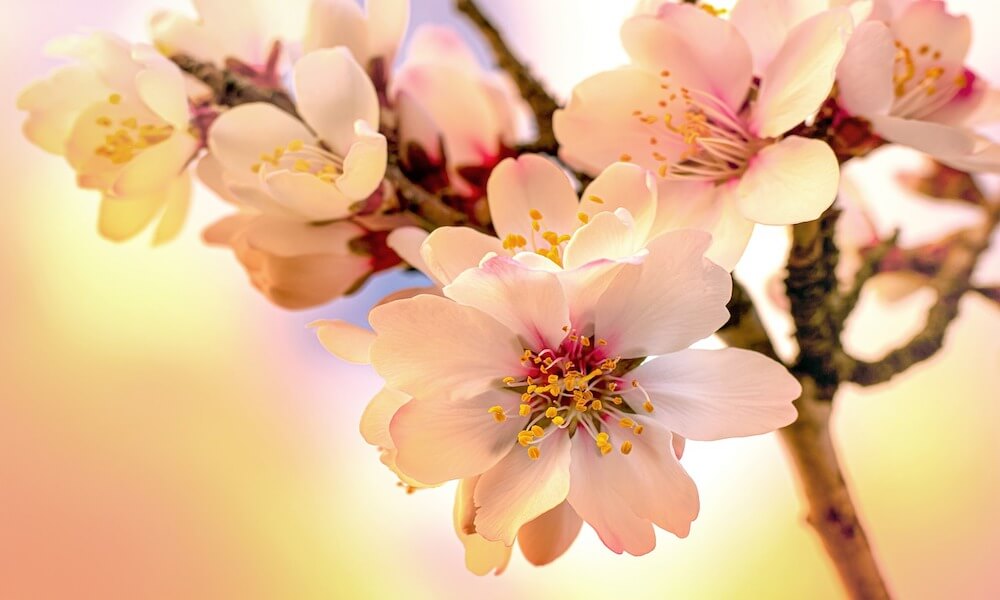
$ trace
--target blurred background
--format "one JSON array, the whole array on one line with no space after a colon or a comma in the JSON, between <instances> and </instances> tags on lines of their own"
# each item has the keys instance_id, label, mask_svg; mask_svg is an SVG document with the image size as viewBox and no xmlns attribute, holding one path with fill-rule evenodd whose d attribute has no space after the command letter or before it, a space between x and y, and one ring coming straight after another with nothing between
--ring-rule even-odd
<instances>
[{"instance_id":1,"label":"blurred background","mask_svg":"<svg viewBox=\"0 0 1000 600\"><path fill-rule=\"evenodd\" d=\"M462 549L451 527L452 486L406 495L356 431L361 410L380 383L369 369L341 364L326 355L305 325L319 316L363 320L368 305L387 291L408 284L400 274L377 280L353 298L304 314L283 312L257 295L230 253L201 245L200 229L227 211L222 203L199 189L192 217L178 242L153 250L146 237L120 246L97 237L95 194L76 189L70 168L21 138L16 92L57 64L40 53L51 37L88 29L106 29L144 41L146 20L155 8L191 9L184 0L36 0L10 7L0 25L0 65L5 83L0 100L5 211L0 234L0 598L498 598L521 597L837 598L842 595L819 543L805 524L798 491L775 435L690 446L684 461L700 488L703 508L687 540L660 534L658 550L642 558L615 556L586 528L567 555L548 568L533 568L517 552L506 575L478 578L465 571ZM967 297L943 353L885 387L843 391L835 419L835 434L853 492L890 585L900 598L995 598L1000 596L1000 393L1000 310L979 297ZM563 96L576 80L624 61L616 30L633 3L603 0L492 0L486 4L516 47ZM885 228L906 220L908 243L919 243L974 218L963 208L916 199L892 185L894 169L915 163L913 155L890 150L856 167ZM892 307L868 297L851 327L851 347L868 358L877 356L916 330L932 297L920 293ZM1000 6L978 0L949 1L954 11L971 13L977 33L971 63L995 83L1000 83ZM773 228L757 235L740 271L759 291L783 261L786 233ZM414 0L414 22L454 23L479 47L474 34L450 12L448 0ZM998 279L997 252L980 270ZM772 323L779 336L788 330L779 316Z\"/></svg>"}]
</instances>

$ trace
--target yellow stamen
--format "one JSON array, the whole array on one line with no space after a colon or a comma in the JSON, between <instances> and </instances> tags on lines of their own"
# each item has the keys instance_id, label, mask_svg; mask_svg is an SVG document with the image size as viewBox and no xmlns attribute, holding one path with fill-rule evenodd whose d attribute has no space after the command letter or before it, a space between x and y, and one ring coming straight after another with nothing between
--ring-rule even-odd
<instances>
[{"instance_id":1,"label":"yellow stamen","mask_svg":"<svg viewBox=\"0 0 1000 600\"><path fill-rule=\"evenodd\" d=\"M621 445L620 450L623 455L627 455L631 452L632 448L632 443L626 439Z\"/></svg>"},{"instance_id":2,"label":"yellow stamen","mask_svg":"<svg viewBox=\"0 0 1000 600\"><path fill-rule=\"evenodd\" d=\"M120 104L122 100L122 96L120 94L116 93L112 93L108 98L108 102L115 105Z\"/></svg>"},{"instance_id":3,"label":"yellow stamen","mask_svg":"<svg viewBox=\"0 0 1000 600\"><path fill-rule=\"evenodd\" d=\"M531 427L530 432L537 438L541 438L544 434L544 429L537 425Z\"/></svg>"},{"instance_id":4,"label":"yellow stamen","mask_svg":"<svg viewBox=\"0 0 1000 600\"><path fill-rule=\"evenodd\" d=\"M565 421L563 417L559 416L556 416L552 418L552 423L557 426L561 426Z\"/></svg>"},{"instance_id":5,"label":"yellow stamen","mask_svg":"<svg viewBox=\"0 0 1000 600\"><path fill-rule=\"evenodd\" d=\"M547 418L551 419L555 418L558 414L558 410L555 406L551 406L546 409L545 414Z\"/></svg>"},{"instance_id":6,"label":"yellow stamen","mask_svg":"<svg viewBox=\"0 0 1000 600\"><path fill-rule=\"evenodd\" d=\"M527 451L528 455L531 460L538 460L541 454L540 449L536 446L532 446Z\"/></svg>"},{"instance_id":7,"label":"yellow stamen","mask_svg":"<svg viewBox=\"0 0 1000 600\"><path fill-rule=\"evenodd\" d=\"M497 405L492 407L488 409L488 413L492 414L494 418L497 423L501 423L505 421L507 417L504 410L501 406Z\"/></svg>"},{"instance_id":8,"label":"yellow stamen","mask_svg":"<svg viewBox=\"0 0 1000 600\"><path fill-rule=\"evenodd\" d=\"M526 417L530 416L531 412L531 406L528 404L521 404L519 407L519 416Z\"/></svg>"}]
</instances>

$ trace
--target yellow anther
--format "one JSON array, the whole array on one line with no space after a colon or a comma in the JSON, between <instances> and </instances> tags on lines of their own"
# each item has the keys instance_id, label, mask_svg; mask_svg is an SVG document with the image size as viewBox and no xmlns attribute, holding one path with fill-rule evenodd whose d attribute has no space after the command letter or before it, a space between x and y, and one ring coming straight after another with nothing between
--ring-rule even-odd
<instances>
[{"instance_id":1,"label":"yellow anther","mask_svg":"<svg viewBox=\"0 0 1000 600\"><path fill-rule=\"evenodd\" d=\"M620 450L623 455L627 455L631 452L632 448L632 443L627 440L620 445Z\"/></svg>"},{"instance_id":2,"label":"yellow anther","mask_svg":"<svg viewBox=\"0 0 1000 600\"><path fill-rule=\"evenodd\" d=\"M528 402L532 399L532 394L527 392L521 394L521 401L524 402Z\"/></svg>"},{"instance_id":3,"label":"yellow anther","mask_svg":"<svg viewBox=\"0 0 1000 600\"><path fill-rule=\"evenodd\" d=\"M635 425L634 421L627 417L623 417L619 422L619 425L624 428L631 429Z\"/></svg>"},{"instance_id":4,"label":"yellow anther","mask_svg":"<svg viewBox=\"0 0 1000 600\"><path fill-rule=\"evenodd\" d=\"M287 150L290 152L295 152L301 150L304 146L304 141L296 139L291 141L287 146Z\"/></svg>"},{"instance_id":5,"label":"yellow anther","mask_svg":"<svg viewBox=\"0 0 1000 600\"><path fill-rule=\"evenodd\" d=\"M623 403L623 399L619 396L615 396L617 397L612 397L611 400L615 405L620 405Z\"/></svg>"},{"instance_id":6,"label":"yellow anther","mask_svg":"<svg viewBox=\"0 0 1000 600\"><path fill-rule=\"evenodd\" d=\"M550 419L554 419L558 414L558 409L553 406L549 406L545 412L545 416Z\"/></svg>"},{"instance_id":7,"label":"yellow anther","mask_svg":"<svg viewBox=\"0 0 1000 600\"><path fill-rule=\"evenodd\" d=\"M581 345L585 347L589 347L591 345L590 343L590 339L587 337L581 337L580 340Z\"/></svg>"},{"instance_id":8,"label":"yellow anther","mask_svg":"<svg viewBox=\"0 0 1000 600\"><path fill-rule=\"evenodd\" d=\"M539 211L535 209L531 209L530 211L529 209L529 215L532 220L538 221L543 219L543 215Z\"/></svg>"},{"instance_id":9,"label":"yellow anther","mask_svg":"<svg viewBox=\"0 0 1000 600\"><path fill-rule=\"evenodd\" d=\"M648 400L646 400L643 405L644 410L651 413L654 411L654 407L652 403Z\"/></svg>"},{"instance_id":10,"label":"yellow anther","mask_svg":"<svg viewBox=\"0 0 1000 600\"><path fill-rule=\"evenodd\" d=\"M250 170L254 173L259 173L262 167L263 166L259 163L253 163L255 164L251 165Z\"/></svg>"},{"instance_id":11,"label":"yellow anther","mask_svg":"<svg viewBox=\"0 0 1000 600\"><path fill-rule=\"evenodd\" d=\"M608 443L610 437L607 432L600 432L596 437L596 443L601 444Z\"/></svg>"},{"instance_id":12,"label":"yellow anther","mask_svg":"<svg viewBox=\"0 0 1000 600\"><path fill-rule=\"evenodd\" d=\"M533 425L530 430L533 435L537 438L543 437L544 433L544 429L537 425Z\"/></svg>"},{"instance_id":13,"label":"yellow anther","mask_svg":"<svg viewBox=\"0 0 1000 600\"><path fill-rule=\"evenodd\" d=\"M308 160L302 159L297 159L293 165L293 170L297 172L302 173L308 172L312 169Z\"/></svg>"},{"instance_id":14,"label":"yellow anther","mask_svg":"<svg viewBox=\"0 0 1000 600\"><path fill-rule=\"evenodd\" d=\"M506 377L502 380L504 384L508 385L512 385L516 382L516 378L512 377L513 376L510 376Z\"/></svg>"},{"instance_id":15,"label":"yellow anther","mask_svg":"<svg viewBox=\"0 0 1000 600\"><path fill-rule=\"evenodd\" d=\"M537 221L532 221L532 227L533 231L538 232L540 231L540 223Z\"/></svg>"},{"instance_id":16,"label":"yellow anther","mask_svg":"<svg viewBox=\"0 0 1000 600\"><path fill-rule=\"evenodd\" d=\"M121 125L126 128L133 129L138 128L138 123L136 118L131 117L121 121Z\"/></svg>"},{"instance_id":17,"label":"yellow anther","mask_svg":"<svg viewBox=\"0 0 1000 600\"><path fill-rule=\"evenodd\" d=\"M507 250L512 250L521 248L527 245L527 241L523 236L515 234L508 234L503 241L503 248Z\"/></svg>"},{"instance_id":18,"label":"yellow anther","mask_svg":"<svg viewBox=\"0 0 1000 600\"><path fill-rule=\"evenodd\" d=\"M520 404L519 409L519 416L526 417L530 416L531 412L531 406L528 404Z\"/></svg>"},{"instance_id":19,"label":"yellow anther","mask_svg":"<svg viewBox=\"0 0 1000 600\"><path fill-rule=\"evenodd\" d=\"M644 429L645 428L641 425L637 425L634 429L634 433L638 435L641 435Z\"/></svg>"},{"instance_id":20,"label":"yellow anther","mask_svg":"<svg viewBox=\"0 0 1000 600\"><path fill-rule=\"evenodd\" d=\"M589 215L583 212L579 212L577 216L578 218L583 224L587 224L589 221Z\"/></svg>"},{"instance_id":21,"label":"yellow anther","mask_svg":"<svg viewBox=\"0 0 1000 600\"><path fill-rule=\"evenodd\" d=\"M116 93L112 93L108 98L108 102L116 105L122 102L122 97L120 94Z\"/></svg>"},{"instance_id":22,"label":"yellow anther","mask_svg":"<svg viewBox=\"0 0 1000 600\"><path fill-rule=\"evenodd\" d=\"M541 454L540 449L536 446L532 446L527 451L528 455L531 460L538 460Z\"/></svg>"},{"instance_id":23,"label":"yellow anther","mask_svg":"<svg viewBox=\"0 0 1000 600\"><path fill-rule=\"evenodd\" d=\"M597 204L604 204L605 202L603 199L595 195L589 195L588 200Z\"/></svg>"},{"instance_id":24,"label":"yellow anther","mask_svg":"<svg viewBox=\"0 0 1000 600\"><path fill-rule=\"evenodd\" d=\"M617 382L609 382L607 387L608 391L615 392L618 386Z\"/></svg>"},{"instance_id":25,"label":"yellow anther","mask_svg":"<svg viewBox=\"0 0 1000 600\"><path fill-rule=\"evenodd\" d=\"M657 171L657 174L662 178L666 178L668 174L668 168L669 168L667 164L661 164Z\"/></svg>"},{"instance_id":26,"label":"yellow anther","mask_svg":"<svg viewBox=\"0 0 1000 600\"><path fill-rule=\"evenodd\" d=\"M660 72L660 76L663 77L669 77L670 75L671 74L669 70L663 70Z\"/></svg>"},{"instance_id":27,"label":"yellow anther","mask_svg":"<svg viewBox=\"0 0 1000 600\"><path fill-rule=\"evenodd\" d=\"M580 412L586 412L587 408L586 404L582 402L577 402L575 405L575 409Z\"/></svg>"},{"instance_id":28,"label":"yellow anther","mask_svg":"<svg viewBox=\"0 0 1000 600\"><path fill-rule=\"evenodd\" d=\"M542 234L542 238L552 246L557 246L559 243L559 236L557 233L550 231L546 231Z\"/></svg>"},{"instance_id":29,"label":"yellow anther","mask_svg":"<svg viewBox=\"0 0 1000 600\"><path fill-rule=\"evenodd\" d=\"M552 423L557 426L561 426L565 421L565 419L561 416L556 416L552 418Z\"/></svg>"},{"instance_id":30,"label":"yellow anther","mask_svg":"<svg viewBox=\"0 0 1000 600\"><path fill-rule=\"evenodd\" d=\"M601 411L603 409L603 405L601 401L599 400L593 400L590 406L591 410L597 411Z\"/></svg>"},{"instance_id":31,"label":"yellow anther","mask_svg":"<svg viewBox=\"0 0 1000 600\"><path fill-rule=\"evenodd\" d=\"M517 434L517 441L521 446L526 447L530 445L534 438L533 434L529 431L522 431Z\"/></svg>"},{"instance_id":32,"label":"yellow anther","mask_svg":"<svg viewBox=\"0 0 1000 600\"><path fill-rule=\"evenodd\" d=\"M547 379L547 380L549 384L553 384L558 382L560 378L556 375L549 375Z\"/></svg>"},{"instance_id":33,"label":"yellow anther","mask_svg":"<svg viewBox=\"0 0 1000 600\"><path fill-rule=\"evenodd\" d=\"M624 153L620 155L619 160L621 162L631 162L632 158L631 154L625 153Z\"/></svg>"},{"instance_id":34,"label":"yellow anther","mask_svg":"<svg viewBox=\"0 0 1000 600\"><path fill-rule=\"evenodd\" d=\"M103 127L109 127L112 125L112 121L109 117L103 116L96 119L96 124Z\"/></svg>"},{"instance_id":35,"label":"yellow anther","mask_svg":"<svg viewBox=\"0 0 1000 600\"><path fill-rule=\"evenodd\" d=\"M605 455L611 452L613 448L610 444L606 443L598 446L599 449L601 453L601 455Z\"/></svg>"},{"instance_id":36,"label":"yellow anther","mask_svg":"<svg viewBox=\"0 0 1000 600\"><path fill-rule=\"evenodd\" d=\"M631 387L633 388L637 388L639 387L639 383L638 380L634 379L631 382Z\"/></svg>"},{"instance_id":37,"label":"yellow anther","mask_svg":"<svg viewBox=\"0 0 1000 600\"><path fill-rule=\"evenodd\" d=\"M503 408L497 405L492 407L488 409L488 413L492 414L494 418L497 423L501 423L505 421L507 417Z\"/></svg>"}]
</instances>

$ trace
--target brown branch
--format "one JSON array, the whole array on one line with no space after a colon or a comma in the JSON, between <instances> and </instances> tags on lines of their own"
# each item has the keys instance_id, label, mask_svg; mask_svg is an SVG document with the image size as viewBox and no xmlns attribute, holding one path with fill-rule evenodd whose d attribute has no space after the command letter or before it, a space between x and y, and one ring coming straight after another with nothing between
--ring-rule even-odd
<instances>
[{"instance_id":1,"label":"brown branch","mask_svg":"<svg viewBox=\"0 0 1000 600\"><path fill-rule=\"evenodd\" d=\"M288 94L279 89L262 87L247 77L226 69L222 69L211 63L197 61L193 58L183 54L177 54L169 57L181 70L199 80L212 90L215 104L231 107L254 102L265 102L276 106L297 117L298 116L294 103Z\"/></svg>"},{"instance_id":2,"label":"brown branch","mask_svg":"<svg viewBox=\"0 0 1000 600\"><path fill-rule=\"evenodd\" d=\"M880 360L869 362L851 359L844 365L845 379L866 386L875 385L889 381L892 377L933 356L942 348L949 326L958 317L960 300L964 294L972 289L970 279L981 255L987 248L994 230L1000 221L1000 201L986 205L986 217L981 224L954 236L937 274L931 278L929 284L938 294L938 302L928 312L926 326L906 344L890 352Z\"/></svg>"},{"instance_id":3,"label":"brown branch","mask_svg":"<svg viewBox=\"0 0 1000 600\"><path fill-rule=\"evenodd\" d=\"M550 95L544 86L531 72L528 66L519 60L510 49L499 30L481 10L474 0L455 0L455 8L469 19L478 29L489 45L495 57L498 67L504 71L512 78L524 100L528 103L536 119L539 139L531 145L532 151L556 154L559 148L552 127L552 116L559 106L555 99Z\"/></svg>"},{"instance_id":4,"label":"brown branch","mask_svg":"<svg viewBox=\"0 0 1000 600\"><path fill-rule=\"evenodd\" d=\"M873 247L864 255L862 264L856 273L851 287L841 298L836 298L837 308L836 312L838 321L842 324L856 307L859 300L865 284L875 275L880 272L880 266L883 260L896 246L901 232L897 229L890 237L883 240Z\"/></svg>"},{"instance_id":5,"label":"brown branch","mask_svg":"<svg viewBox=\"0 0 1000 600\"><path fill-rule=\"evenodd\" d=\"M730 313L730 319L716 334L730 346L752 350L763 354L775 360L780 360L751 298L745 288L733 278L733 293L727 308Z\"/></svg>"},{"instance_id":6,"label":"brown branch","mask_svg":"<svg viewBox=\"0 0 1000 600\"><path fill-rule=\"evenodd\" d=\"M810 376L815 380L819 399L831 400L839 384L839 372L835 361L839 353L841 322L837 319L835 301L838 285L835 271L840 256L834 241L834 232L839 215L837 209L829 209L819 220L798 224L793 227L793 241L788 261L788 274L785 282L795 329L795 337L799 347L799 355L793 370Z\"/></svg>"},{"instance_id":7,"label":"brown branch","mask_svg":"<svg viewBox=\"0 0 1000 600\"><path fill-rule=\"evenodd\" d=\"M797 421L779 432L794 466L808 508L807 520L818 534L850 597L860 600L886 599L890 596L848 490L831 437L830 418L832 403L817 395L814 384L807 376L803 381L803 395L796 404L799 414Z\"/></svg>"}]
</instances>

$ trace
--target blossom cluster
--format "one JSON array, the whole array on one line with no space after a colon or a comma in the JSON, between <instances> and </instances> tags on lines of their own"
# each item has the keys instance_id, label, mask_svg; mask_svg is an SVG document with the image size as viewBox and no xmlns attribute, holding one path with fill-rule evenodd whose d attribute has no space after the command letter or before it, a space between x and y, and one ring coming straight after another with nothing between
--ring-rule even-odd
<instances>
[{"instance_id":1,"label":"blossom cluster","mask_svg":"<svg viewBox=\"0 0 1000 600\"><path fill-rule=\"evenodd\" d=\"M404 484L414 489L458 480L454 525L475 573L504 570L516 540L531 563L546 564L564 553L586 521L612 551L643 555L655 546L653 526L686 537L699 509L697 488L680 463L686 441L763 434L794 422L801 386L782 364L753 351L691 349L728 322L733 271L757 225L791 225L818 219L839 197L842 164L887 143L909 146L960 172L1000 172L1000 147L975 129L1000 114L998 93L964 64L972 37L969 19L951 14L942 0L740 0L730 12L705 4L644 0L620 28L629 64L585 79L550 119L557 146L537 154L518 149L531 135L530 112L509 75L483 67L455 31L433 25L415 29L400 52L411 10L406 0L313 0L291 30L267 11L288 10L276 0L233 11L220 0L196 0L198 18L162 12L151 20L152 44L136 44L104 32L58 40L49 50L74 61L24 90L17 103L28 114L23 132L39 148L66 157L81 187L100 192L99 231L110 240L131 239L155 222L154 244L175 238L186 219L194 177L232 207L235 213L206 228L204 241L231 249L258 290L281 307L318 306L356 290L374 273L407 265L425 274L431 284L387 297L370 312L371 330L329 320L315 323L322 344L341 359L370 364L386 383L366 410L360 430Z\"/></svg>"}]
</instances>

